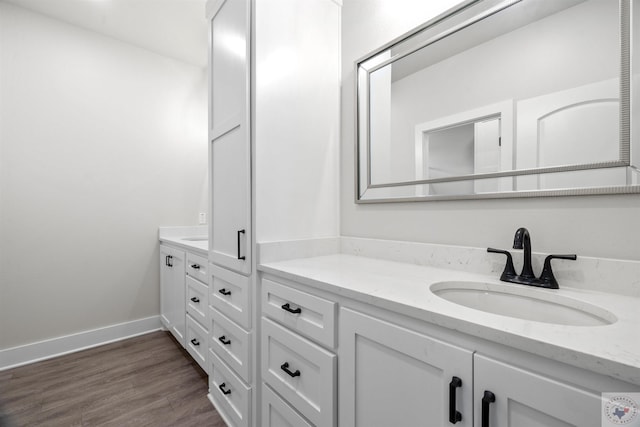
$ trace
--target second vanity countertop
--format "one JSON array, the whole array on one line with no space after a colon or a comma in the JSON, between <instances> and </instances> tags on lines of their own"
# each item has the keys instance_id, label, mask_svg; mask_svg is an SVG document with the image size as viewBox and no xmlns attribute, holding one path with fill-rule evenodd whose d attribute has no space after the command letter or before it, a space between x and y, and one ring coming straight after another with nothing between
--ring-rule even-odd
<instances>
[{"instance_id":1,"label":"second vanity countertop","mask_svg":"<svg viewBox=\"0 0 640 427\"><path fill-rule=\"evenodd\" d=\"M206 226L181 226L177 227L159 227L159 239L161 243L169 244L189 252L194 253L203 257L207 257L208 251L208 230Z\"/></svg>"},{"instance_id":2,"label":"second vanity countertop","mask_svg":"<svg viewBox=\"0 0 640 427\"><path fill-rule=\"evenodd\" d=\"M597 326L568 326L525 320L493 314L465 307L445 300L430 291L431 284L443 281L469 281L502 284L496 277L486 275L345 254L335 254L259 264L257 269L316 288L474 336L616 378L640 386L640 341L638 331L640 324L640 298L581 289L560 286L559 290L538 290L542 292L556 293L589 304L598 306L615 314L618 320L611 325Z\"/></svg>"},{"instance_id":3,"label":"second vanity countertop","mask_svg":"<svg viewBox=\"0 0 640 427\"><path fill-rule=\"evenodd\" d=\"M171 244L187 251L192 252L204 257L207 257L208 249L208 240L206 236L201 237L161 237L160 240L163 243Z\"/></svg>"}]
</instances>

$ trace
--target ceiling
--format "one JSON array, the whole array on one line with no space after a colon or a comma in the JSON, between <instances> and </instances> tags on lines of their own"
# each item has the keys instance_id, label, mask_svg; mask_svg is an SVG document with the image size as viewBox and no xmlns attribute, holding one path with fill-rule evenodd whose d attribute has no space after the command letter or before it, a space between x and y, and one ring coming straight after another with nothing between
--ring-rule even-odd
<instances>
[{"instance_id":1,"label":"ceiling","mask_svg":"<svg viewBox=\"0 0 640 427\"><path fill-rule=\"evenodd\" d=\"M205 16L205 0L1 0L86 29L100 33L140 47L202 67L207 65L207 22Z\"/></svg>"}]
</instances>

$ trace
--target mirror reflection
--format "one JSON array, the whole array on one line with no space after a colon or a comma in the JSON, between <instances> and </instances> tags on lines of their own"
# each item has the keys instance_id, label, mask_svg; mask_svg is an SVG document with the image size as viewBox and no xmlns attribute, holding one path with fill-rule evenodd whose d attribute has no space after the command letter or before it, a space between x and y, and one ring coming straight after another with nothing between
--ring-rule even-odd
<instances>
[{"instance_id":1,"label":"mirror reflection","mask_svg":"<svg viewBox=\"0 0 640 427\"><path fill-rule=\"evenodd\" d=\"M359 196L372 189L375 198L478 194L585 187L624 186L629 184L629 139L621 136L621 124L628 109L621 101L621 35L620 3L610 0L545 0L493 1L473 2L441 22L427 26L411 36L358 63Z\"/></svg>"}]
</instances>

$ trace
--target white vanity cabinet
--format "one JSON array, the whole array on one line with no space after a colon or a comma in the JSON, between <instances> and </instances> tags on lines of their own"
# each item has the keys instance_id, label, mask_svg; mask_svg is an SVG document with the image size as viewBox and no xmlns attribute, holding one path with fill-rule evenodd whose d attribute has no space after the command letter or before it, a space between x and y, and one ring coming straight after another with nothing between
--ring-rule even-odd
<instances>
[{"instance_id":1,"label":"white vanity cabinet","mask_svg":"<svg viewBox=\"0 0 640 427\"><path fill-rule=\"evenodd\" d=\"M185 305L184 309L186 318L186 328L185 347L190 354L204 370L208 372L207 360L208 336L208 323L209 313L208 302L209 290L208 288L207 259L199 255L187 252L186 257L186 276L185 280L186 286L185 293L186 291Z\"/></svg>"},{"instance_id":2,"label":"white vanity cabinet","mask_svg":"<svg viewBox=\"0 0 640 427\"><path fill-rule=\"evenodd\" d=\"M472 426L473 372L473 352L432 338L398 325L342 307L340 314L340 425L365 427L403 425L412 426L427 425L440 426L449 425L450 411L457 426Z\"/></svg>"},{"instance_id":3,"label":"white vanity cabinet","mask_svg":"<svg viewBox=\"0 0 640 427\"><path fill-rule=\"evenodd\" d=\"M209 378L209 398L228 424L234 426L252 426L253 364L252 303L252 295L251 278L214 264L209 264L209 346L208 350Z\"/></svg>"},{"instance_id":4,"label":"white vanity cabinet","mask_svg":"<svg viewBox=\"0 0 640 427\"><path fill-rule=\"evenodd\" d=\"M161 300L161 321L164 327L172 333L177 341L183 346L185 345L185 252L176 248L161 244L160 247L160 278Z\"/></svg>"},{"instance_id":5,"label":"white vanity cabinet","mask_svg":"<svg viewBox=\"0 0 640 427\"><path fill-rule=\"evenodd\" d=\"M601 393L606 392L639 392L639 387L613 378L449 329L407 315L401 307L394 312L387 301L369 303L365 294L360 298L312 278L308 285L292 280L290 273L279 277L276 269L263 270L261 282L262 344L261 348L262 406L263 425L301 425L367 427L408 426L544 427L601 427ZM311 365L316 370L308 376L313 386L300 382ZM328 399L329 395L339 397L335 403ZM337 383L334 394L330 390L333 381ZM338 373L330 367L337 362ZM329 408L337 419L328 416Z\"/></svg>"},{"instance_id":6,"label":"white vanity cabinet","mask_svg":"<svg viewBox=\"0 0 640 427\"><path fill-rule=\"evenodd\" d=\"M337 356L335 347L337 304L310 292L297 289L287 281L269 277L262 280L261 293L262 318L261 323L261 369L263 397L262 404L263 426L298 425L335 426L337 419Z\"/></svg>"},{"instance_id":7,"label":"white vanity cabinet","mask_svg":"<svg viewBox=\"0 0 640 427\"><path fill-rule=\"evenodd\" d=\"M601 427L601 391L611 391L604 389L597 393L532 372L476 353L474 357L474 394L475 398L474 413L476 424L485 427L561 427L565 426L594 427Z\"/></svg>"},{"instance_id":8,"label":"white vanity cabinet","mask_svg":"<svg viewBox=\"0 0 640 427\"><path fill-rule=\"evenodd\" d=\"M340 425L375 427L389 426L399 422L404 425L424 425L443 426L452 425L463 426L502 427L552 427L559 426L601 427L601 406L600 393L554 379L430 337L399 325L348 309L342 308L340 314ZM461 413L458 421L455 412Z\"/></svg>"},{"instance_id":9,"label":"white vanity cabinet","mask_svg":"<svg viewBox=\"0 0 640 427\"><path fill-rule=\"evenodd\" d=\"M208 371L207 363L209 303L208 302L209 294L207 276L207 259L193 252L186 251L179 246L174 247L166 244L160 244L161 288L161 320L164 326L189 353L204 370Z\"/></svg>"}]
</instances>

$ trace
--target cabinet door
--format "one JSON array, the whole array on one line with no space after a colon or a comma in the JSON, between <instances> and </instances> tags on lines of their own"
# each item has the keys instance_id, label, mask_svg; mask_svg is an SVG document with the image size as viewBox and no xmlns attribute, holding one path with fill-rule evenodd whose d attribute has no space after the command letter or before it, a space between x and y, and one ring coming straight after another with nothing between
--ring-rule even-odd
<instances>
[{"instance_id":1,"label":"cabinet door","mask_svg":"<svg viewBox=\"0 0 640 427\"><path fill-rule=\"evenodd\" d=\"M167 246L161 245L160 250L161 282L161 320L164 325L184 347L185 343L185 253Z\"/></svg>"},{"instance_id":2,"label":"cabinet door","mask_svg":"<svg viewBox=\"0 0 640 427\"><path fill-rule=\"evenodd\" d=\"M340 310L339 358L340 362L339 391L340 425L365 427L412 426L436 427L453 425L449 421L449 409L460 412L461 420L455 426L472 427L472 352L429 337L400 326L344 308ZM455 398L450 401L450 387L453 377L461 379L460 387L455 387Z\"/></svg>"},{"instance_id":3,"label":"cabinet door","mask_svg":"<svg viewBox=\"0 0 640 427\"><path fill-rule=\"evenodd\" d=\"M476 354L474 358L474 384L476 425L483 427L597 427L601 427L601 399L599 394L583 390L519 368ZM492 393L496 401L485 403L485 415L489 418L483 423L483 408L482 401L486 391Z\"/></svg>"},{"instance_id":4,"label":"cabinet door","mask_svg":"<svg viewBox=\"0 0 640 427\"><path fill-rule=\"evenodd\" d=\"M251 177L249 96L250 74L249 58L250 54L250 9L248 0L221 0L212 4L210 12L210 45L209 118L211 201L211 247L209 257L211 262L246 275L251 273Z\"/></svg>"}]
</instances>

